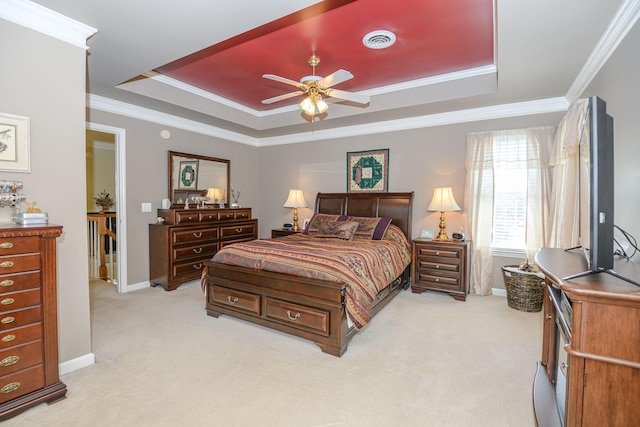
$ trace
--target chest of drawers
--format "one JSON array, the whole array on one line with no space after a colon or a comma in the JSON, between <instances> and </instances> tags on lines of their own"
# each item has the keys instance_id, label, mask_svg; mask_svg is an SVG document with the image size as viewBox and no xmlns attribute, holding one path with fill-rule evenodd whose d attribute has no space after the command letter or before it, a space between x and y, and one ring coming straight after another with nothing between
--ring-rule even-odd
<instances>
[{"instance_id":1,"label":"chest of drawers","mask_svg":"<svg viewBox=\"0 0 640 427\"><path fill-rule=\"evenodd\" d=\"M65 397L67 388L59 379L57 323L56 280L56 238L61 235L62 226L16 226L12 225L0 225L0 421L9 418L30 407L43 402L51 403Z\"/></svg>"},{"instance_id":2,"label":"chest of drawers","mask_svg":"<svg viewBox=\"0 0 640 427\"><path fill-rule=\"evenodd\" d=\"M239 208L237 209L158 209L158 216L164 219L164 223L149 225L150 281L152 286L161 285L166 291L174 290L182 283L199 278L204 268L204 261L208 260L221 248L228 244L256 239L258 234L258 219L251 219L251 208Z\"/></svg>"},{"instance_id":3,"label":"chest of drawers","mask_svg":"<svg viewBox=\"0 0 640 427\"><path fill-rule=\"evenodd\" d=\"M412 292L421 293L427 290L441 291L447 293L457 300L465 301L468 293L468 253L470 242L442 241L433 240L413 239Z\"/></svg>"}]
</instances>

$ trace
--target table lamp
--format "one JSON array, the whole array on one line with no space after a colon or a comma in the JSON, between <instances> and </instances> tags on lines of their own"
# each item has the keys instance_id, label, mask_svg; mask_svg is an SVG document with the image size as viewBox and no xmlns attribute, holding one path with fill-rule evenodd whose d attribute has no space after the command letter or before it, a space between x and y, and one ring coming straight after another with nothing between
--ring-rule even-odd
<instances>
[{"instance_id":1,"label":"table lamp","mask_svg":"<svg viewBox=\"0 0 640 427\"><path fill-rule=\"evenodd\" d=\"M446 226L445 211L459 211L461 209L455 201L451 187L443 187L434 189L433 199L426 211L439 211L441 212L439 228L440 226L440 231L438 235L434 240L449 240L445 232Z\"/></svg>"},{"instance_id":2,"label":"table lamp","mask_svg":"<svg viewBox=\"0 0 640 427\"><path fill-rule=\"evenodd\" d=\"M293 208L293 232L299 232L298 219L298 215L297 208L302 207L307 207L306 203L303 196L302 190L296 189L290 189L289 195L283 207L288 208Z\"/></svg>"}]
</instances>

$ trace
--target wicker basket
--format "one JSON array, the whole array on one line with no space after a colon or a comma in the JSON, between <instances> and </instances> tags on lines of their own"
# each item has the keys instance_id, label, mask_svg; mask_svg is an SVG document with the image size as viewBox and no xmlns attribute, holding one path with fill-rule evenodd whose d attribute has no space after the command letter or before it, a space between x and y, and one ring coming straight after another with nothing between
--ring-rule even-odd
<instances>
[{"instance_id":1,"label":"wicker basket","mask_svg":"<svg viewBox=\"0 0 640 427\"><path fill-rule=\"evenodd\" d=\"M543 283L544 279L538 273L532 272L527 272L519 270L517 265L511 266L503 266L502 269L504 282L507 293L507 301L509 307L520 311L529 312L537 312L541 311L543 303Z\"/></svg>"}]
</instances>

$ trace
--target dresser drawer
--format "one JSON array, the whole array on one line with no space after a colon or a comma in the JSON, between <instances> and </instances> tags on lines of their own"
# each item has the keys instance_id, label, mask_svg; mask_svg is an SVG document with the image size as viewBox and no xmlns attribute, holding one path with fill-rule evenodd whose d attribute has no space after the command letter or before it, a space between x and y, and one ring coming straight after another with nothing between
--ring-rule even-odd
<instances>
[{"instance_id":1,"label":"dresser drawer","mask_svg":"<svg viewBox=\"0 0 640 427\"><path fill-rule=\"evenodd\" d=\"M25 289L40 288L41 278L40 271L33 271L29 272L9 275L0 275L0 295L10 292L20 291Z\"/></svg>"},{"instance_id":2,"label":"dresser drawer","mask_svg":"<svg viewBox=\"0 0 640 427\"><path fill-rule=\"evenodd\" d=\"M218 286L214 286L209 289L212 291L209 297L211 303L216 303L236 309L247 311L260 317L260 295L230 289Z\"/></svg>"},{"instance_id":3,"label":"dresser drawer","mask_svg":"<svg viewBox=\"0 0 640 427\"><path fill-rule=\"evenodd\" d=\"M202 260L195 260L190 262L184 263L174 263L173 268L173 277L176 278L183 276L197 277L201 274L204 269L204 259Z\"/></svg>"},{"instance_id":4,"label":"dresser drawer","mask_svg":"<svg viewBox=\"0 0 640 427\"><path fill-rule=\"evenodd\" d=\"M175 246L180 244L187 243L203 242L218 239L218 227L212 228L190 228L186 229L172 230L172 241Z\"/></svg>"},{"instance_id":5,"label":"dresser drawer","mask_svg":"<svg viewBox=\"0 0 640 427\"><path fill-rule=\"evenodd\" d=\"M219 220L231 220L235 219L235 213L232 211L221 211L223 212L219 212L219 217L218 215Z\"/></svg>"},{"instance_id":6,"label":"dresser drawer","mask_svg":"<svg viewBox=\"0 0 640 427\"><path fill-rule=\"evenodd\" d=\"M39 252L40 248L40 241L39 237L22 237L18 238L0 238L0 256L15 254L27 253L34 252Z\"/></svg>"},{"instance_id":7,"label":"dresser drawer","mask_svg":"<svg viewBox=\"0 0 640 427\"><path fill-rule=\"evenodd\" d=\"M320 332L324 335L328 335L329 325L329 312L316 309L284 301L269 298L266 302L266 317L272 319L282 321L288 325L303 329L311 329L316 332Z\"/></svg>"},{"instance_id":8,"label":"dresser drawer","mask_svg":"<svg viewBox=\"0 0 640 427\"><path fill-rule=\"evenodd\" d=\"M41 323L30 324L30 325L8 330L0 332L0 349L4 349L16 345L22 344L31 341L37 340L42 338L42 327Z\"/></svg>"},{"instance_id":9,"label":"dresser drawer","mask_svg":"<svg viewBox=\"0 0 640 427\"><path fill-rule=\"evenodd\" d=\"M255 223L250 223L246 224L239 224L232 226L224 226L220 227L220 235L222 239L226 239L233 238L250 235L252 236L256 234L256 230Z\"/></svg>"},{"instance_id":10,"label":"dresser drawer","mask_svg":"<svg viewBox=\"0 0 640 427\"><path fill-rule=\"evenodd\" d=\"M41 300L40 295L40 289L33 289L10 293L5 293L0 296L0 313L40 304Z\"/></svg>"},{"instance_id":11,"label":"dresser drawer","mask_svg":"<svg viewBox=\"0 0 640 427\"><path fill-rule=\"evenodd\" d=\"M218 221L219 217L218 212L201 212L200 215L200 219L199 217L200 222L205 222Z\"/></svg>"},{"instance_id":12,"label":"dresser drawer","mask_svg":"<svg viewBox=\"0 0 640 427\"><path fill-rule=\"evenodd\" d=\"M175 213L176 217L176 223L182 225L191 223L195 224L200 221L200 216L198 212L194 210L193 212L185 211L178 211Z\"/></svg>"},{"instance_id":13,"label":"dresser drawer","mask_svg":"<svg viewBox=\"0 0 640 427\"><path fill-rule=\"evenodd\" d=\"M32 323L40 322L41 318L41 306L24 309L6 312L0 315L0 331L3 331Z\"/></svg>"},{"instance_id":14,"label":"dresser drawer","mask_svg":"<svg viewBox=\"0 0 640 427\"><path fill-rule=\"evenodd\" d=\"M21 345L16 346L0 351L0 377L36 365L43 363L42 342L41 340L36 341Z\"/></svg>"},{"instance_id":15,"label":"dresser drawer","mask_svg":"<svg viewBox=\"0 0 640 427\"><path fill-rule=\"evenodd\" d=\"M210 244L191 246L182 248L174 249L173 252L173 256L174 262L181 261L181 260L197 258L198 259L208 259L212 257L217 251L218 243L212 243Z\"/></svg>"},{"instance_id":16,"label":"dresser drawer","mask_svg":"<svg viewBox=\"0 0 640 427\"><path fill-rule=\"evenodd\" d=\"M19 255L9 255L0 257L0 275L6 274L40 269L40 253L29 253L31 254Z\"/></svg>"},{"instance_id":17,"label":"dresser drawer","mask_svg":"<svg viewBox=\"0 0 640 427\"><path fill-rule=\"evenodd\" d=\"M38 365L1 377L0 378L0 404L27 394L31 392L44 387L44 369L43 365Z\"/></svg>"},{"instance_id":18,"label":"dresser drawer","mask_svg":"<svg viewBox=\"0 0 640 427\"><path fill-rule=\"evenodd\" d=\"M246 219L250 219L251 217L251 210L249 209L235 209L233 210L234 214L234 219L239 220Z\"/></svg>"}]
</instances>

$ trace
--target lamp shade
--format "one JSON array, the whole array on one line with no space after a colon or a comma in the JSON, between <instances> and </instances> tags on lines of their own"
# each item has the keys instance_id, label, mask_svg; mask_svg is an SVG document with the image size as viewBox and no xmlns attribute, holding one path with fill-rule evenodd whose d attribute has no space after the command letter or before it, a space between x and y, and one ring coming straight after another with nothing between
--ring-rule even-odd
<instances>
[{"instance_id":1,"label":"lamp shade","mask_svg":"<svg viewBox=\"0 0 640 427\"><path fill-rule=\"evenodd\" d=\"M455 201L451 187L441 187L434 190L433 198L427 210L428 211L457 211L462 210Z\"/></svg>"},{"instance_id":2,"label":"lamp shade","mask_svg":"<svg viewBox=\"0 0 640 427\"><path fill-rule=\"evenodd\" d=\"M222 193L220 189L216 188L208 188L206 196L210 200L218 200L222 199Z\"/></svg>"},{"instance_id":3,"label":"lamp shade","mask_svg":"<svg viewBox=\"0 0 640 427\"><path fill-rule=\"evenodd\" d=\"M288 208L296 208L307 207L306 203L303 196L302 190L296 189L290 189L289 195L283 207Z\"/></svg>"}]
</instances>

